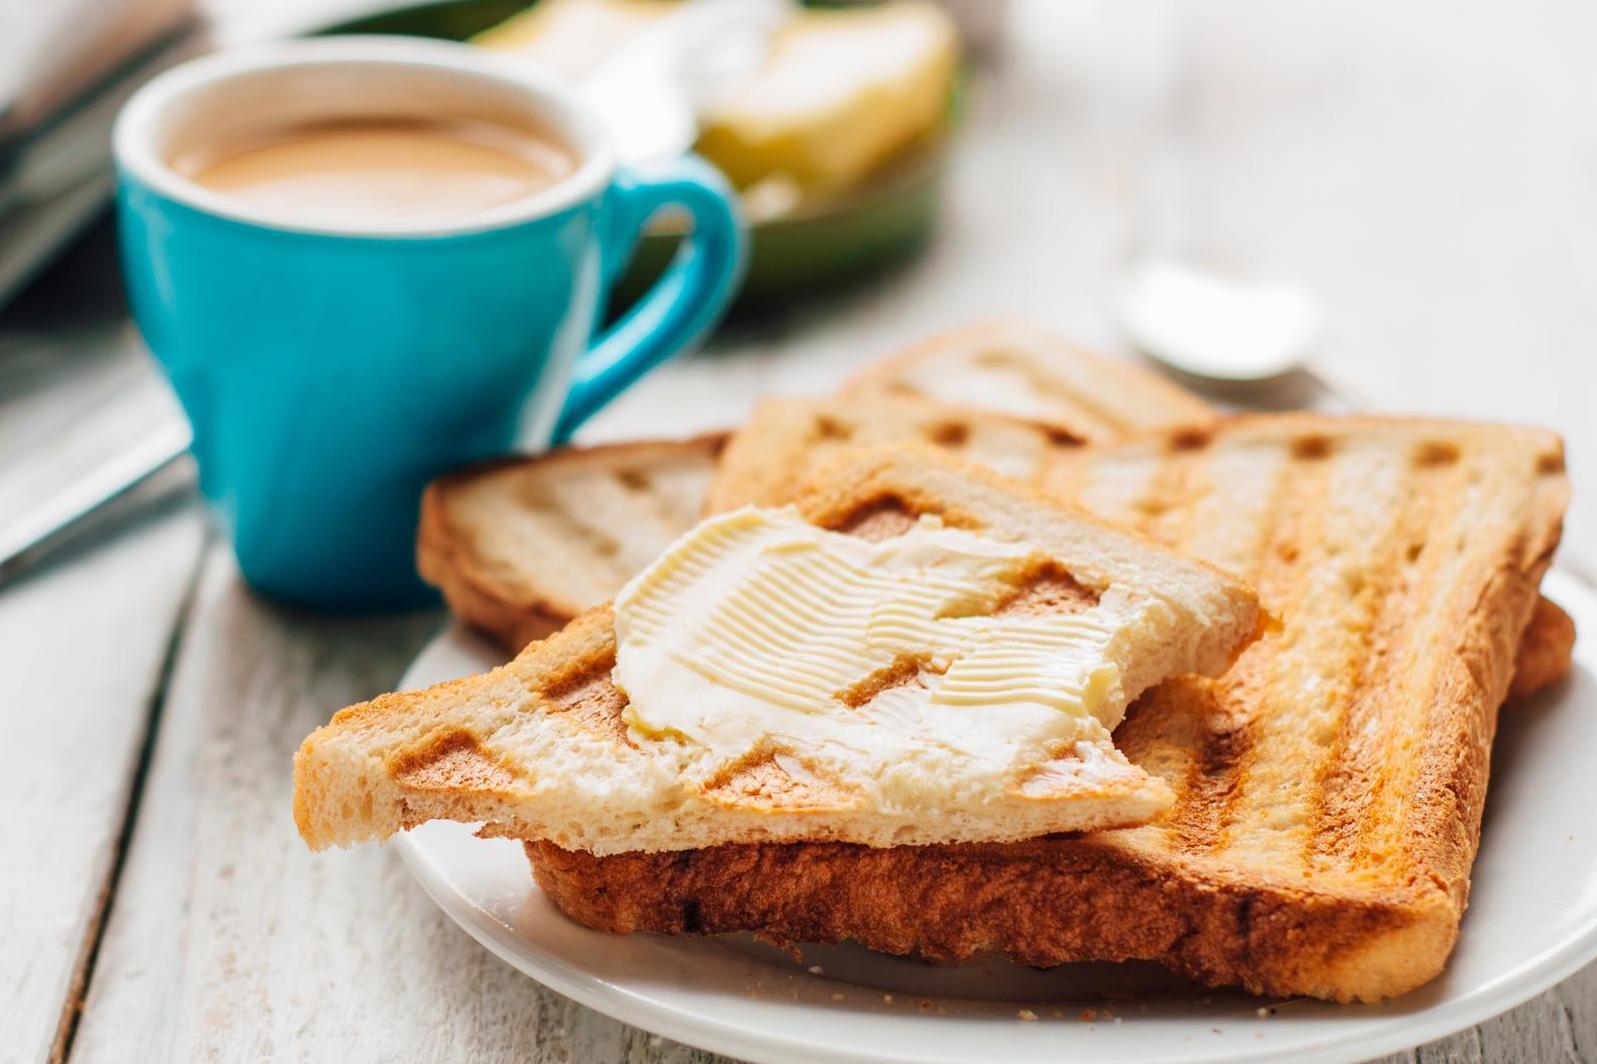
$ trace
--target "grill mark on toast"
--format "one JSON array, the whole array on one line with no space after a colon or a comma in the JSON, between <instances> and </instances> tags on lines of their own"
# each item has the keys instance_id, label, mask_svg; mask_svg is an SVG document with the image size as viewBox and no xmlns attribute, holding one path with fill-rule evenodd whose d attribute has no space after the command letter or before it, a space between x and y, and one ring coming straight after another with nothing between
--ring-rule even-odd
<instances>
[{"instance_id":1,"label":"grill mark on toast","mask_svg":"<svg viewBox=\"0 0 1597 1064\"><path fill-rule=\"evenodd\" d=\"M1136 528L1162 544L1173 545L1184 542L1197 509L1197 503L1208 490L1208 480L1204 473L1206 465L1201 449L1179 445L1179 440L1173 439L1164 459L1149 479L1143 494L1136 502L1137 515Z\"/></svg>"},{"instance_id":2,"label":"grill mark on toast","mask_svg":"<svg viewBox=\"0 0 1597 1064\"><path fill-rule=\"evenodd\" d=\"M835 692L834 696L845 706L856 710L863 707L887 690L916 682L924 671L931 670L930 654L916 654L900 653L887 665L872 672L848 687Z\"/></svg>"},{"instance_id":3,"label":"grill mark on toast","mask_svg":"<svg viewBox=\"0 0 1597 1064\"><path fill-rule=\"evenodd\" d=\"M1176 804L1169 817L1172 847L1179 852L1192 854L1209 853L1223 849L1228 844L1228 829L1238 803L1244 799L1248 759L1257 741L1256 727L1246 714L1237 711L1231 684L1217 685L1210 682L1195 682L1174 697L1157 688L1154 702L1160 715L1197 717L1193 727L1197 740L1189 756Z\"/></svg>"},{"instance_id":4,"label":"grill mark on toast","mask_svg":"<svg viewBox=\"0 0 1597 1064\"><path fill-rule=\"evenodd\" d=\"M1426 441L1419 446L1400 487L1401 506L1388 533L1371 541L1379 545L1366 569L1364 593L1371 599L1359 654L1351 663L1353 682L1344 702L1341 724L1321 767L1313 799L1316 826L1305 854L1312 864L1327 858L1375 863L1365 844L1372 808L1382 793L1383 752L1391 745L1393 731L1415 723L1391 718L1403 701L1391 696L1409 668L1403 635L1412 630L1424 589L1432 585L1443 551L1425 549L1427 533L1446 525L1437 516L1445 513L1451 521L1461 494L1456 489L1464 471L1458 468L1459 448L1450 441Z\"/></svg>"},{"instance_id":5,"label":"grill mark on toast","mask_svg":"<svg viewBox=\"0 0 1597 1064\"><path fill-rule=\"evenodd\" d=\"M845 809L851 805L853 796L842 784L817 772L815 768L790 752L776 747L766 746L755 749L724 765L704 785L702 791L707 799L727 808L766 811L821 811Z\"/></svg>"},{"instance_id":6,"label":"grill mark on toast","mask_svg":"<svg viewBox=\"0 0 1597 1064\"><path fill-rule=\"evenodd\" d=\"M648 493L651 489L651 482L645 471L637 468L618 468L611 471L614 480L624 489L634 493Z\"/></svg>"},{"instance_id":7,"label":"grill mark on toast","mask_svg":"<svg viewBox=\"0 0 1597 1064\"><path fill-rule=\"evenodd\" d=\"M504 791L518 784L518 776L489 753L475 735L464 729L455 729L435 736L423 745L405 752L390 765L389 771L397 782L413 790L446 792L465 786Z\"/></svg>"},{"instance_id":8,"label":"grill mark on toast","mask_svg":"<svg viewBox=\"0 0 1597 1064\"><path fill-rule=\"evenodd\" d=\"M1189 426L1176 429L1170 434L1167 445L1172 452L1193 451L1205 449L1214 441L1214 428L1211 424L1203 426Z\"/></svg>"},{"instance_id":9,"label":"grill mark on toast","mask_svg":"<svg viewBox=\"0 0 1597 1064\"><path fill-rule=\"evenodd\" d=\"M1402 702L1409 712L1394 742L1408 746L1410 755L1395 761L1382 779L1385 800L1371 814L1365 832L1371 848L1399 856L1397 872L1445 892L1460 911L1467 897L1469 868L1478 843L1489 756L1499 707L1507 689L1512 653L1536 604L1535 586L1545 565L1548 530L1521 523L1513 540L1484 553L1473 515L1480 511L1470 498L1476 492L1493 492L1516 477L1491 456L1476 450L1438 494L1450 506L1435 517L1435 536L1440 543L1416 592L1415 632L1439 632L1459 642L1449 648L1415 644L1412 655L1426 670L1404 669L1404 682L1464 692L1463 705L1447 699ZM1449 625L1447 617L1467 616L1466 628ZM1554 485L1555 497L1562 501L1563 485Z\"/></svg>"},{"instance_id":10,"label":"grill mark on toast","mask_svg":"<svg viewBox=\"0 0 1597 1064\"><path fill-rule=\"evenodd\" d=\"M1097 400L1091 389L1074 388L1039 371L1022 355L1018 355L1004 347L995 347L976 356L972 361L990 370L1021 378L1034 391L1050 398L1063 410L1063 415L1051 415L1049 419L1074 426L1081 433L1093 438L1125 437L1138 427Z\"/></svg>"},{"instance_id":11,"label":"grill mark on toast","mask_svg":"<svg viewBox=\"0 0 1597 1064\"><path fill-rule=\"evenodd\" d=\"M1271 633L1248 648L1223 678L1212 682L1213 708L1206 716L1205 733L1189 770L1184 793L1179 797L1174 844L1183 853L1214 853L1229 846L1235 825L1244 820L1254 804L1251 789L1260 759L1259 746L1268 739L1268 720L1263 720L1275 695L1285 632ZM1320 503L1328 491L1329 465L1312 452L1305 456L1296 451L1274 471L1275 488L1261 518L1255 563L1246 577L1255 585L1266 607L1285 619L1293 616L1310 586L1304 574L1311 560L1305 545L1319 544L1325 509Z\"/></svg>"},{"instance_id":12,"label":"grill mark on toast","mask_svg":"<svg viewBox=\"0 0 1597 1064\"><path fill-rule=\"evenodd\" d=\"M851 440L854 434L854 426L829 413L817 413L814 418L809 436L811 445L826 441L835 444L845 444Z\"/></svg>"},{"instance_id":13,"label":"grill mark on toast","mask_svg":"<svg viewBox=\"0 0 1597 1064\"><path fill-rule=\"evenodd\" d=\"M1179 683L1162 685L1147 696L1143 713L1160 723L1161 732L1171 731L1171 721L1186 721L1180 731L1192 736L1189 743L1176 743L1174 749L1161 751L1168 760L1174 754L1185 755L1179 780L1166 777L1177 793L1176 803L1167 816L1170 846L1181 852L1199 853L1217 849L1223 845L1224 814L1243 782L1239 769L1254 740L1252 723L1230 709L1223 689L1213 681L1190 677ZM1123 738L1118 730L1115 741L1133 762L1152 772L1141 754L1136 727L1128 729L1129 733Z\"/></svg>"},{"instance_id":14,"label":"grill mark on toast","mask_svg":"<svg viewBox=\"0 0 1597 1064\"><path fill-rule=\"evenodd\" d=\"M968 443L971 435L970 423L953 418L948 418L936 422L926 427L924 431L928 442L940 448L957 451Z\"/></svg>"},{"instance_id":15,"label":"grill mark on toast","mask_svg":"<svg viewBox=\"0 0 1597 1064\"><path fill-rule=\"evenodd\" d=\"M1078 582L1071 573L1055 562L1050 561L1023 576L1012 594L1000 600L991 612L993 616L1017 615L1038 616L1081 613L1097 605L1100 600L1099 592Z\"/></svg>"},{"instance_id":16,"label":"grill mark on toast","mask_svg":"<svg viewBox=\"0 0 1597 1064\"><path fill-rule=\"evenodd\" d=\"M542 484L523 486L520 495L526 514L537 514L535 522L549 538L571 545L579 544L588 564L620 579L626 576L616 560L621 550L621 544L607 527L588 522L580 513L569 506L559 493L549 490Z\"/></svg>"},{"instance_id":17,"label":"grill mark on toast","mask_svg":"<svg viewBox=\"0 0 1597 1064\"><path fill-rule=\"evenodd\" d=\"M1080 583L1060 565L1050 560L1022 574L1013 589L1000 598L990 610L990 616L1039 616L1081 613L1097 605L1100 597L1097 591ZM923 684L922 677L928 673L940 673L945 670L934 667L929 654L900 653L888 664L833 694L842 704L853 709L862 709L888 690L913 684ZM881 518L884 512L879 511L872 517ZM887 511L893 518L901 515Z\"/></svg>"},{"instance_id":18,"label":"grill mark on toast","mask_svg":"<svg viewBox=\"0 0 1597 1064\"><path fill-rule=\"evenodd\" d=\"M885 496L874 500L860 507L835 526L837 531L876 542L902 535L915 525L916 517L903 500L893 496Z\"/></svg>"},{"instance_id":19,"label":"grill mark on toast","mask_svg":"<svg viewBox=\"0 0 1597 1064\"><path fill-rule=\"evenodd\" d=\"M573 714L596 733L609 735L613 740L635 747L629 735L629 728L622 716L629 699L610 681L615 659L612 652L607 661L579 666L559 683L540 692L550 710Z\"/></svg>"},{"instance_id":20,"label":"grill mark on toast","mask_svg":"<svg viewBox=\"0 0 1597 1064\"><path fill-rule=\"evenodd\" d=\"M643 467L633 467L614 470L611 477L628 499L635 503L638 509L649 514L656 524L667 529L676 530L682 527L683 517L674 511L672 503L665 490L654 478L654 471Z\"/></svg>"}]
</instances>

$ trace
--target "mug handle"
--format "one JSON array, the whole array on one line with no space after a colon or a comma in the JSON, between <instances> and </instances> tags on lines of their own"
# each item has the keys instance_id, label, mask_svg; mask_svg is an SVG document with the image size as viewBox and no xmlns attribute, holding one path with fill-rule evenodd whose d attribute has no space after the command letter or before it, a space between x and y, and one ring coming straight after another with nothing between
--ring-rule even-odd
<instances>
[{"instance_id":1,"label":"mug handle","mask_svg":"<svg viewBox=\"0 0 1597 1064\"><path fill-rule=\"evenodd\" d=\"M735 193L720 172L698 157L685 156L642 169L622 168L616 173L610 190L612 217L600 245L606 284L620 270L653 214L671 205L687 209L694 225L669 267L642 298L578 357L551 441L565 444L575 429L651 369L701 339L726 309L744 273L747 240Z\"/></svg>"}]
</instances>

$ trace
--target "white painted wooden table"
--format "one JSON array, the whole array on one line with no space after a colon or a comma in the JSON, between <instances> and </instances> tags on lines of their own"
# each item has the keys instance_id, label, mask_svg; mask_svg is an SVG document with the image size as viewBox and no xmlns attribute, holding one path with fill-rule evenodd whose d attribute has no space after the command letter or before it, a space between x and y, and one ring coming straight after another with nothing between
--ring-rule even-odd
<instances>
[{"instance_id":1,"label":"white painted wooden table","mask_svg":"<svg viewBox=\"0 0 1597 1064\"><path fill-rule=\"evenodd\" d=\"M1328 356L1379 403L1416 411L1541 422L1567 434L1578 495L1565 542L1592 551L1597 508L1597 7L1574 0L1516 5L1431 3L1115 2L1017 4L1005 61L975 82L941 229L923 259L878 281L729 331L707 352L657 375L591 425L590 439L693 430L733 421L760 392L820 390L861 360L971 315L1024 314L1111 350L1120 346L1107 311L1117 272L1135 248L1183 246L1301 278L1323 294L1333 327ZM0 751L0 1061L259 1060L685 1061L707 1059L565 1001L497 962L433 908L393 855L379 848L312 857L296 839L289 813L289 757L302 736L341 705L387 688L441 619L438 613L358 620L309 616L253 597L192 502L179 501L0 590ZM77 410L104 392L149 386L149 372L80 301L108 283L92 271L57 279L0 320L0 454L51 440L69 450ZM1597 968L1502 1017L1417 1052L1419 1060L1597 1060Z\"/></svg>"}]
</instances>

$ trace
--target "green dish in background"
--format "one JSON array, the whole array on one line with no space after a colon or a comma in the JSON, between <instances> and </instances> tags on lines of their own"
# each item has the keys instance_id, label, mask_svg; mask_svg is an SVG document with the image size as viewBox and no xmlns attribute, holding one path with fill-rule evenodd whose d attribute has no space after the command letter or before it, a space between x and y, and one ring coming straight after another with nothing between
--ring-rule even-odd
<instances>
[{"instance_id":1,"label":"green dish in background","mask_svg":"<svg viewBox=\"0 0 1597 1064\"><path fill-rule=\"evenodd\" d=\"M750 268L736 304L739 310L768 305L854 279L908 257L928 236L935 218L945 166L948 136L957 108L951 105L947 126L939 136L893 163L856 191L825 204L752 225ZM526 0L437 0L365 16L318 30L319 34L392 34L464 41L530 6ZM662 230L645 237L616 290L617 303L626 304L647 288L671 259L681 234Z\"/></svg>"}]
</instances>

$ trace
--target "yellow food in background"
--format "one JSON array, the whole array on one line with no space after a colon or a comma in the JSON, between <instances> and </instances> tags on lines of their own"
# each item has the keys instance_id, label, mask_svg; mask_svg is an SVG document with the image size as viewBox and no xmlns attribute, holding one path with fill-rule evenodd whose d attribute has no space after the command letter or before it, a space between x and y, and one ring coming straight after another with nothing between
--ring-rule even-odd
<instances>
[{"instance_id":1,"label":"yellow food in background","mask_svg":"<svg viewBox=\"0 0 1597 1064\"><path fill-rule=\"evenodd\" d=\"M940 8L923 0L895 0L882 6L855 10L805 10L778 34L769 63L749 85L735 92L705 116L698 149L742 188L774 175L786 175L810 193L851 187L943 122L958 61L956 31Z\"/></svg>"},{"instance_id":2,"label":"yellow food in background","mask_svg":"<svg viewBox=\"0 0 1597 1064\"><path fill-rule=\"evenodd\" d=\"M521 54L568 77L580 77L624 45L636 35L675 10L676 0L545 0L472 38L472 43L498 51Z\"/></svg>"},{"instance_id":3,"label":"yellow food in background","mask_svg":"<svg viewBox=\"0 0 1597 1064\"><path fill-rule=\"evenodd\" d=\"M778 32L768 62L750 83L731 92L703 115L697 149L742 189L761 185L787 187L798 201L847 190L938 129L945 119L960 57L956 30L944 11L928 0L892 0L883 4L850 9L802 9ZM475 38L476 44L524 55L573 77L581 75L675 8L675 0L546 0Z\"/></svg>"}]
</instances>

